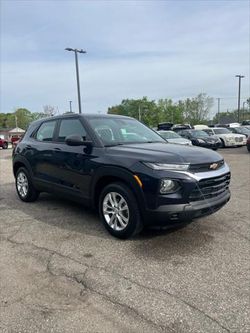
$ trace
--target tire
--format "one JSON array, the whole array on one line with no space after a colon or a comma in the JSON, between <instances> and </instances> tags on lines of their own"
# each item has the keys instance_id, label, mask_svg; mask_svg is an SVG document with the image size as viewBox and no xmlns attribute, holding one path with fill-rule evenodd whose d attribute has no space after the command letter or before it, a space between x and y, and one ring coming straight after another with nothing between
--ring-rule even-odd
<instances>
[{"instance_id":1,"label":"tire","mask_svg":"<svg viewBox=\"0 0 250 333\"><path fill-rule=\"evenodd\" d=\"M225 148L226 147L225 144L224 140L222 139L221 138L222 148Z\"/></svg>"},{"instance_id":2,"label":"tire","mask_svg":"<svg viewBox=\"0 0 250 333\"><path fill-rule=\"evenodd\" d=\"M25 202L32 202L38 199L39 193L34 187L32 183L31 178L26 168L22 167L20 167L17 171L15 176L17 193L20 199Z\"/></svg>"},{"instance_id":3,"label":"tire","mask_svg":"<svg viewBox=\"0 0 250 333\"><path fill-rule=\"evenodd\" d=\"M8 149L8 142L4 142L2 148L4 149Z\"/></svg>"},{"instance_id":4,"label":"tire","mask_svg":"<svg viewBox=\"0 0 250 333\"><path fill-rule=\"evenodd\" d=\"M135 235L141 231L143 227L141 216L136 198L132 191L123 183L111 183L103 189L99 198L99 213L102 221L105 227L109 232L112 236L122 239L126 239Z\"/></svg>"}]
</instances>

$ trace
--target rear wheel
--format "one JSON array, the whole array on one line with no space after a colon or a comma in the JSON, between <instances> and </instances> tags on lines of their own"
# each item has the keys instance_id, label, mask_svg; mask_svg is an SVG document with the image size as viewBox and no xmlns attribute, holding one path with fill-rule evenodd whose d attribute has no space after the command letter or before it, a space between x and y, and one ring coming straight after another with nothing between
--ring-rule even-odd
<instances>
[{"instance_id":1,"label":"rear wheel","mask_svg":"<svg viewBox=\"0 0 250 333\"><path fill-rule=\"evenodd\" d=\"M109 232L109 233L118 238L126 239L138 233L142 230L142 223L139 209L136 198L133 193L125 184L121 183L113 183L106 186L103 190L100 196L99 201L99 210L100 216L105 227Z\"/></svg>"},{"instance_id":2,"label":"rear wheel","mask_svg":"<svg viewBox=\"0 0 250 333\"><path fill-rule=\"evenodd\" d=\"M3 149L7 149L8 147L8 142L4 142L3 146L2 147Z\"/></svg>"},{"instance_id":3,"label":"rear wheel","mask_svg":"<svg viewBox=\"0 0 250 333\"><path fill-rule=\"evenodd\" d=\"M16 187L17 193L19 197L22 201L28 202L32 202L36 200L39 196L39 192L35 189L32 183L31 178L26 168L22 167L17 170L16 175Z\"/></svg>"}]
</instances>

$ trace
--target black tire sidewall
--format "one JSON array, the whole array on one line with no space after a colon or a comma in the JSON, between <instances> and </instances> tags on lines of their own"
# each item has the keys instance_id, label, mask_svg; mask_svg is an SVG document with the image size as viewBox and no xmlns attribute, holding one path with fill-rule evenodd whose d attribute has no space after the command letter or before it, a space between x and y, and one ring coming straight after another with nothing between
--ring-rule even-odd
<instances>
[{"instance_id":1,"label":"black tire sidewall","mask_svg":"<svg viewBox=\"0 0 250 333\"><path fill-rule=\"evenodd\" d=\"M4 143L3 145L3 149L7 149L8 147L8 143Z\"/></svg>"},{"instance_id":2,"label":"black tire sidewall","mask_svg":"<svg viewBox=\"0 0 250 333\"><path fill-rule=\"evenodd\" d=\"M103 223L105 227L109 232L109 233L118 238L125 239L130 237L134 235L139 232L142 228L141 218L139 209L136 198L134 194L129 187L122 183L113 183L106 186L101 193L99 200L99 214ZM116 192L122 195L126 201L129 209L129 222L127 226L124 230L120 231L113 230L107 223L103 215L102 207L104 198L110 192Z\"/></svg>"}]
</instances>

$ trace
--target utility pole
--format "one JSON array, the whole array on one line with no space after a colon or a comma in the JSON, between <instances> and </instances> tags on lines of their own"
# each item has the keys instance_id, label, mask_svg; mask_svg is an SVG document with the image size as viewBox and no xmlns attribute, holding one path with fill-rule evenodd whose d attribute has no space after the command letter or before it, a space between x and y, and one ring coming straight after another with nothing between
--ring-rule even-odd
<instances>
[{"instance_id":1,"label":"utility pole","mask_svg":"<svg viewBox=\"0 0 250 333\"><path fill-rule=\"evenodd\" d=\"M75 58L76 72L77 86L78 98L79 114L83 113L82 112L81 107L81 103L80 86L79 74L78 59L78 53L85 53L87 52L82 49L80 51L79 49L65 48L65 50L69 51L73 51L75 54Z\"/></svg>"},{"instance_id":2,"label":"utility pole","mask_svg":"<svg viewBox=\"0 0 250 333\"><path fill-rule=\"evenodd\" d=\"M141 109L139 104L138 113L138 120L141 121Z\"/></svg>"},{"instance_id":3,"label":"utility pole","mask_svg":"<svg viewBox=\"0 0 250 333\"><path fill-rule=\"evenodd\" d=\"M219 122L220 118L219 120L220 116L220 102L221 98L217 98L218 104L217 114L218 122L219 124Z\"/></svg>"},{"instance_id":4,"label":"utility pole","mask_svg":"<svg viewBox=\"0 0 250 333\"><path fill-rule=\"evenodd\" d=\"M72 101L69 101L70 111L71 114L72 112Z\"/></svg>"},{"instance_id":5,"label":"utility pole","mask_svg":"<svg viewBox=\"0 0 250 333\"><path fill-rule=\"evenodd\" d=\"M240 101L241 85L241 79L245 77L242 75L237 75L234 77L238 77L239 79L238 95L238 122L240 122Z\"/></svg>"},{"instance_id":6,"label":"utility pole","mask_svg":"<svg viewBox=\"0 0 250 333\"><path fill-rule=\"evenodd\" d=\"M242 116L243 120L242 118L243 121L245 117L245 104L247 104L247 101L244 101L243 104L243 118Z\"/></svg>"}]
</instances>

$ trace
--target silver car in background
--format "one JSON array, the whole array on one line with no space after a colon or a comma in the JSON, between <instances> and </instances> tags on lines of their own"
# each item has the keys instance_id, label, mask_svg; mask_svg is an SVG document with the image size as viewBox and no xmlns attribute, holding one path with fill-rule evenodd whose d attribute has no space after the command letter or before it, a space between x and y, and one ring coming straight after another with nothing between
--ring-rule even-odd
<instances>
[{"instance_id":1,"label":"silver car in background","mask_svg":"<svg viewBox=\"0 0 250 333\"><path fill-rule=\"evenodd\" d=\"M192 145L192 143L191 141L180 136L180 135L173 131L164 131L162 130L157 132L160 136L168 142L171 143L186 145Z\"/></svg>"}]
</instances>

